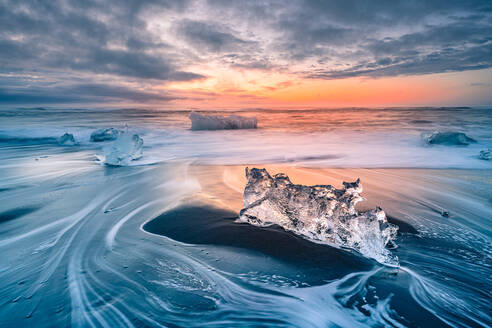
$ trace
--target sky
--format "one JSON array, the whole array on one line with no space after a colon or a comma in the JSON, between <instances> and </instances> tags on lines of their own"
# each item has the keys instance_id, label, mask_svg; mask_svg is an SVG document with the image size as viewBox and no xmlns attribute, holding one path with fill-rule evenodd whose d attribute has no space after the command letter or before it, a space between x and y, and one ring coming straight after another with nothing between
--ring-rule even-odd
<instances>
[{"instance_id":1,"label":"sky","mask_svg":"<svg viewBox=\"0 0 492 328\"><path fill-rule=\"evenodd\" d=\"M306 0L236 1L225 0L77 1L52 0L48 1L0 0L0 106L53 106L76 107L133 106L180 109L249 108L440 106L492 106L492 1L407 1Z\"/></svg>"}]
</instances>

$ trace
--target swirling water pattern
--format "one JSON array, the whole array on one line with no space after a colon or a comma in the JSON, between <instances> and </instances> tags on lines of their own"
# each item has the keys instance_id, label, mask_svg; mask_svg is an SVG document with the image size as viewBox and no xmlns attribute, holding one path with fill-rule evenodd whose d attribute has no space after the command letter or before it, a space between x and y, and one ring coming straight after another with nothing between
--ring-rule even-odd
<instances>
[{"instance_id":1,"label":"swirling water pattern","mask_svg":"<svg viewBox=\"0 0 492 328\"><path fill-rule=\"evenodd\" d=\"M469 249L470 254L460 254L454 259L438 248L450 243L455 228L444 225L438 228L442 232L441 242L433 241L434 227L426 223L428 231L419 236L405 235L399 242L405 251L398 255L402 263L401 269L388 268L372 263L367 270L349 273L321 284L302 283L304 278L290 273L290 266L256 252L212 245L194 245L147 233L140 228L146 221L194 198L200 191L200 184L188 171L188 163L175 163L143 167L105 168L91 162L89 156L76 153L59 155L15 166L24 172L34 171L28 183L21 177L18 182L8 177L10 189L0 192L2 209L16 208L19 214L24 204L40 204L32 211L0 224L0 249L3 259L0 269L1 293L0 319L3 326L25 325L46 326L90 326L94 327L171 326L196 327L283 326L313 327L406 326L430 324L457 326L487 326L492 320L487 312L490 284L485 278L490 272L490 243L485 237L465 229L460 237L467 247L483 247L479 250ZM58 176L51 175L54 165L46 165L44 170L35 167L42 161L62 162L67 171L56 169ZM228 270L227 261L241 264L241 269ZM483 263L471 260L482 252ZM464 279L470 272L475 276Z\"/></svg>"},{"instance_id":2,"label":"swirling water pattern","mask_svg":"<svg viewBox=\"0 0 492 328\"><path fill-rule=\"evenodd\" d=\"M400 268L385 267L345 250L336 250L322 245L306 246L308 242L275 230L262 231L268 236L261 242L250 239L251 248L222 243L219 236L216 242L192 243L187 240L149 233L142 227L151 220L194 204L204 205L215 197L206 197L207 188L188 160L165 161L158 164L114 168L102 166L95 161L96 146L59 147L50 140L6 140L0 146L0 326L151 327L388 327L486 327L491 326L491 227L492 171L488 169L451 170L330 169L314 171L318 176L349 180L361 175L369 208L380 204L389 215L411 224L419 232L403 231L397 240ZM225 181L217 180L212 188L240 197L240 188L233 188ZM192 233L195 227L185 220L182 235ZM221 227L212 225L202 230L211 234ZM245 227L239 227L245 234L261 232ZM206 175L213 170L213 166L199 168ZM441 217L442 208L450 212L450 218ZM288 253L293 249L303 253ZM274 246L276 240L285 241Z\"/></svg>"}]
</instances>

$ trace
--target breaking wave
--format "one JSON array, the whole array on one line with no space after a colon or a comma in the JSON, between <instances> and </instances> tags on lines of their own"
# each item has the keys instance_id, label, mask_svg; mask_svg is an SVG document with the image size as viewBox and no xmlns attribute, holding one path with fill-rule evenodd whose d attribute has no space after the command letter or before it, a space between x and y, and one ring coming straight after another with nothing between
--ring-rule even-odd
<instances>
[{"instance_id":1,"label":"breaking wave","mask_svg":"<svg viewBox=\"0 0 492 328\"><path fill-rule=\"evenodd\" d=\"M237 115L224 116L212 115L203 115L196 112L192 112L189 116L192 124L191 129L194 130L220 130L243 129L257 129L257 117L245 117Z\"/></svg>"}]
</instances>

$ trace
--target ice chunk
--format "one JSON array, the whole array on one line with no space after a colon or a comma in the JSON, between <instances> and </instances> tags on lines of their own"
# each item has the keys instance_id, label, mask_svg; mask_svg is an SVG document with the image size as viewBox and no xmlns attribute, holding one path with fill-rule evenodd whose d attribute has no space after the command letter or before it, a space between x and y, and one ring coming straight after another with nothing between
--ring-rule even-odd
<instances>
[{"instance_id":1,"label":"ice chunk","mask_svg":"<svg viewBox=\"0 0 492 328\"><path fill-rule=\"evenodd\" d=\"M485 160L492 160L492 149L486 149L488 150L484 150L480 151L480 156L479 154L480 159Z\"/></svg>"},{"instance_id":2,"label":"ice chunk","mask_svg":"<svg viewBox=\"0 0 492 328\"><path fill-rule=\"evenodd\" d=\"M257 128L257 117L245 117L236 115L224 116L214 116L210 115L208 116L200 114L196 112L192 112L189 116L192 123L191 130L213 130L236 129L253 129Z\"/></svg>"},{"instance_id":3,"label":"ice chunk","mask_svg":"<svg viewBox=\"0 0 492 328\"><path fill-rule=\"evenodd\" d=\"M133 134L127 131L121 132L115 141L103 149L104 155L100 158L102 162L108 165L115 166L124 166L129 165L131 161L139 159L143 156L143 139L137 134Z\"/></svg>"},{"instance_id":4,"label":"ice chunk","mask_svg":"<svg viewBox=\"0 0 492 328\"><path fill-rule=\"evenodd\" d=\"M247 184L244 191L244 207L240 213L239 221L247 222L259 226L278 225L285 229L317 242L326 243L334 246L354 249L363 255L385 264L398 265L398 259L385 247L393 244L397 234L398 227L388 222L384 211L380 208L362 213L358 212L355 208L356 203L364 199L359 195L362 191L362 186L359 179L352 183L343 182L344 188L337 189L329 185L306 186L293 184L287 175L281 173L272 176L264 169L246 168Z\"/></svg>"},{"instance_id":5,"label":"ice chunk","mask_svg":"<svg viewBox=\"0 0 492 328\"><path fill-rule=\"evenodd\" d=\"M99 129L93 132L90 137L90 141L95 142L110 141L115 140L119 137L118 136L123 132L114 128L107 128L105 129Z\"/></svg>"},{"instance_id":6,"label":"ice chunk","mask_svg":"<svg viewBox=\"0 0 492 328\"><path fill-rule=\"evenodd\" d=\"M69 133L65 133L60 137L58 139L58 143L61 145L65 145L69 146L77 144L76 143L75 139L73 135Z\"/></svg>"},{"instance_id":7,"label":"ice chunk","mask_svg":"<svg viewBox=\"0 0 492 328\"><path fill-rule=\"evenodd\" d=\"M467 136L466 134L459 132L440 132L436 131L430 134L424 134L423 137L425 141L429 144L452 145L468 145L471 143L476 143L476 140Z\"/></svg>"}]
</instances>

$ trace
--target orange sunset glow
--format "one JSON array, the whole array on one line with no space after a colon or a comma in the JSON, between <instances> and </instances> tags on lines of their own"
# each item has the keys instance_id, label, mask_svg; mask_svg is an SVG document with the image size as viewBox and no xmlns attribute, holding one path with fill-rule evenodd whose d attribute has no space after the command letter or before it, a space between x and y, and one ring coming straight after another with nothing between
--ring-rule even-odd
<instances>
[{"instance_id":1,"label":"orange sunset glow","mask_svg":"<svg viewBox=\"0 0 492 328\"><path fill-rule=\"evenodd\" d=\"M253 106L292 107L383 106L420 106L464 104L483 98L487 99L484 88L469 86L475 81L488 82L492 74L492 70L484 70L478 74L469 72L436 74L421 76L388 77L374 78L350 78L334 80L329 80L298 77L292 74L273 73L255 70L226 70L206 79L186 82L176 82L168 84L163 87L185 94L195 94L200 99L179 102L188 106L200 108L233 108ZM203 72L206 77L208 72Z\"/></svg>"}]
</instances>

